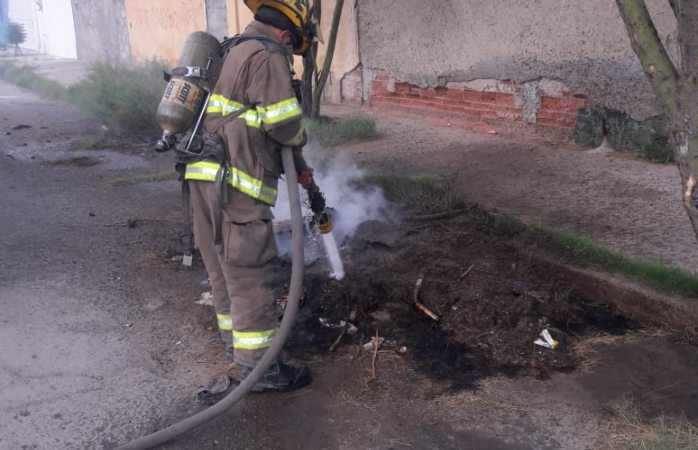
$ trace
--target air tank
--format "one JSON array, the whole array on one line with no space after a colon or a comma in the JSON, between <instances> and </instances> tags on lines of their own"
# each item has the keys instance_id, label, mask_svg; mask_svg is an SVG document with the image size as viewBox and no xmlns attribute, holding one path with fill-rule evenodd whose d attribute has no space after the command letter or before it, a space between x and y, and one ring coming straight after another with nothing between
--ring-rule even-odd
<instances>
[{"instance_id":1,"label":"air tank","mask_svg":"<svg viewBox=\"0 0 698 450\"><path fill-rule=\"evenodd\" d=\"M191 128L197 117L202 111L203 103L215 85L221 66L221 49L219 40L207 32L198 32L191 33L186 40L176 67L172 69L170 78L156 113L156 120L163 130L163 141L173 145L175 140L174 135L187 132Z\"/></svg>"}]
</instances>

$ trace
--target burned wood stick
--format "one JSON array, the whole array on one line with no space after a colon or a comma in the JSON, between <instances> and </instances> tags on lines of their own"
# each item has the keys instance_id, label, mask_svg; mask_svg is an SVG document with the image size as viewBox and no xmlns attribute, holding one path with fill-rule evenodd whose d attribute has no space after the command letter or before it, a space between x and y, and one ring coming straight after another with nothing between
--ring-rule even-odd
<instances>
[{"instance_id":1,"label":"burned wood stick","mask_svg":"<svg viewBox=\"0 0 698 450\"><path fill-rule=\"evenodd\" d=\"M342 329L339 335L329 349L329 352L334 352L339 344L346 333L348 324L345 324L342 328Z\"/></svg>"},{"instance_id":2,"label":"burned wood stick","mask_svg":"<svg viewBox=\"0 0 698 450\"><path fill-rule=\"evenodd\" d=\"M460 276L460 280L463 280L469 273L474 267L474 265L472 265Z\"/></svg>"},{"instance_id":3,"label":"burned wood stick","mask_svg":"<svg viewBox=\"0 0 698 450\"><path fill-rule=\"evenodd\" d=\"M420 274L416 282L413 299L413 303L414 307L424 315L433 320L437 322L440 320L439 315L434 312L424 304L419 301L419 293L421 289L423 282L424 275Z\"/></svg>"},{"instance_id":4,"label":"burned wood stick","mask_svg":"<svg viewBox=\"0 0 698 450\"><path fill-rule=\"evenodd\" d=\"M440 321L440 316L438 315L430 309L425 305L419 302L418 302L413 305L417 308L418 312L419 311L426 316L435 321L438 322Z\"/></svg>"}]
</instances>

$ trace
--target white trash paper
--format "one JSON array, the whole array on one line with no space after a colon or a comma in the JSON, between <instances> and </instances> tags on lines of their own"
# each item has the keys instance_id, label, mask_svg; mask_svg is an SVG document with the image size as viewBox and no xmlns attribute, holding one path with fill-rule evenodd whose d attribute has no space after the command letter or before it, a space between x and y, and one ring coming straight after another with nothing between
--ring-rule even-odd
<instances>
[{"instance_id":1,"label":"white trash paper","mask_svg":"<svg viewBox=\"0 0 698 450\"><path fill-rule=\"evenodd\" d=\"M540 334L540 338L534 341L534 344L550 349L554 349L558 346L559 342L552 338L550 333L547 329L543 329Z\"/></svg>"}]
</instances>

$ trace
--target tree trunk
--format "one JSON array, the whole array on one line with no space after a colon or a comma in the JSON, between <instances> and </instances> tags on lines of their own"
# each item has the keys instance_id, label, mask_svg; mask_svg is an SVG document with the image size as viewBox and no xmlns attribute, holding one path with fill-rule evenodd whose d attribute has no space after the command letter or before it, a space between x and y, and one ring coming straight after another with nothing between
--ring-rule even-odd
<instances>
[{"instance_id":1,"label":"tree trunk","mask_svg":"<svg viewBox=\"0 0 698 450\"><path fill-rule=\"evenodd\" d=\"M693 133L698 128L698 35L695 31L698 26L698 8L689 4L692 0L670 0L670 5L677 17L681 55L681 68L675 67L659 38L644 0L615 0L627 29L633 49L637 55L659 101L668 117L670 131L675 144L675 157L682 180L684 206L698 239L698 137Z\"/></svg>"},{"instance_id":2,"label":"tree trunk","mask_svg":"<svg viewBox=\"0 0 698 450\"><path fill-rule=\"evenodd\" d=\"M313 103L311 115L312 118L320 118L320 105L325 85L329 75L334 54L340 21L343 9L344 0L337 0L335 6L325 58L322 70L316 84L313 96Z\"/></svg>"},{"instance_id":3,"label":"tree trunk","mask_svg":"<svg viewBox=\"0 0 698 450\"><path fill-rule=\"evenodd\" d=\"M304 116L309 117L312 111L313 83L314 77L315 63L312 50L303 56L303 66L302 89L302 109ZM316 45L314 42L312 45Z\"/></svg>"}]
</instances>

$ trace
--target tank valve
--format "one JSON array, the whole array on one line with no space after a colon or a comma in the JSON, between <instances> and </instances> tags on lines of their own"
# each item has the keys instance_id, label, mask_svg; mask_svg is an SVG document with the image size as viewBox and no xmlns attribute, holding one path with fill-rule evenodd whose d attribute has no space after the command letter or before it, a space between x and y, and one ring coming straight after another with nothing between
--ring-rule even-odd
<instances>
[{"instance_id":1,"label":"tank valve","mask_svg":"<svg viewBox=\"0 0 698 450\"><path fill-rule=\"evenodd\" d=\"M154 149L158 152L165 152L171 149L175 146L177 142L177 138L174 134L164 133L162 137L155 144Z\"/></svg>"}]
</instances>

